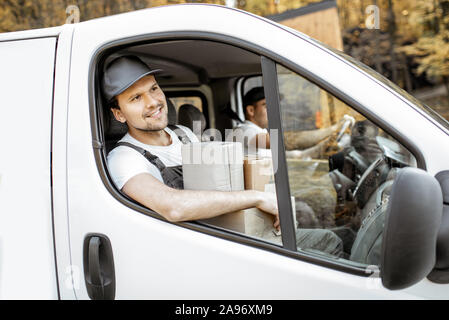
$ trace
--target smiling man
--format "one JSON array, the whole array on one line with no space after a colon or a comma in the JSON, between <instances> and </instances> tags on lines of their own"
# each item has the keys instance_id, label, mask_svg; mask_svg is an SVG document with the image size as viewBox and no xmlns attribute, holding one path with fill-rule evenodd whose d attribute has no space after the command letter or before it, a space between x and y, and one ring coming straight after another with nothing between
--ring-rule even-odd
<instances>
[{"instance_id":1,"label":"smiling man","mask_svg":"<svg viewBox=\"0 0 449 320\"><path fill-rule=\"evenodd\" d=\"M154 76L159 70L153 70L135 56L126 56L115 59L107 65L102 83L104 96L110 104L111 110L116 120L128 124L128 132L108 155L108 166L115 185L129 197L159 213L171 222L209 218L239 210L256 207L275 216L275 227L279 226L277 203L274 195L252 190L232 192L183 190L182 175L181 138L198 143L196 136L186 127L178 126L181 130L180 136L168 127L168 111L166 99Z\"/></svg>"}]
</instances>

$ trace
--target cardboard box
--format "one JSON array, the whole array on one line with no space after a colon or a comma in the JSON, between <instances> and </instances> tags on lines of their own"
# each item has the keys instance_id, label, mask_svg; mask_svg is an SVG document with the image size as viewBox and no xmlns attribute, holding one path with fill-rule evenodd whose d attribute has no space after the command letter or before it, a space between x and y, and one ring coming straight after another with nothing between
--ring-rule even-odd
<instances>
[{"instance_id":1,"label":"cardboard box","mask_svg":"<svg viewBox=\"0 0 449 320\"><path fill-rule=\"evenodd\" d=\"M237 142L201 142L199 143L193 143L182 145L181 154L182 152L184 189L189 190L205 190L228 191L239 191L244 190L243 163L243 152L241 144Z\"/></svg>"},{"instance_id":2,"label":"cardboard box","mask_svg":"<svg viewBox=\"0 0 449 320\"><path fill-rule=\"evenodd\" d=\"M243 161L243 165L245 184L245 190L256 190L266 192L276 193L275 185L274 181L273 164L271 158L261 158L246 156ZM291 196L292 211L294 219L293 221L296 223L296 203L295 198Z\"/></svg>"},{"instance_id":3,"label":"cardboard box","mask_svg":"<svg viewBox=\"0 0 449 320\"><path fill-rule=\"evenodd\" d=\"M243 159L243 165L245 188L247 190L252 190L265 191L265 185L267 184L274 183L273 163L271 158L257 158L248 156Z\"/></svg>"},{"instance_id":4,"label":"cardboard box","mask_svg":"<svg viewBox=\"0 0 449 320\"><path fill-rule=\"evenodd\" d=\"M275 242L281 243L281 236L275 234L276 230L273 225L274 223L274 216L268 213L266 213L256 208L251 208L249 209L241 210L239 211L221 215L213 218L198 220L201 222L245 234L249 236L256 237Z\"/></svg>"},{"instance_id":5,"label":"cardboard box","mask_svg":"<svg viewBox=\"0 0 449 320\"><path fill-rule=\"evenodd\" d=\"M194 190L208 190L231 191L249 189L275 193L273 168L271 158L262 158L248 157L244 159L240 143L224 142L209 142L183 145L182 150L184 185L185 189ZM280 244L282 242L280 233L273 226L274 216L255 208L251 208L222 215L208 219L198 220L201 222L266 240ZM292 198L293 211L295 216L294 201Z\"/></svg>"}]
</instances>

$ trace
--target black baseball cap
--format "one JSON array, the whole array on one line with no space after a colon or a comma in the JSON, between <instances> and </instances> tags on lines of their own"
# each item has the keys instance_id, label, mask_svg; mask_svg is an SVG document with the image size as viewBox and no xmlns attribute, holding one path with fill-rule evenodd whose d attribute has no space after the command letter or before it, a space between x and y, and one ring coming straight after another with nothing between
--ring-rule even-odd
<instances>
[{"instance_id":1,"label":"black baseball cap","mask_svg":"<svg viewBox=\"0 0 449 320\"><path fill-rule=\"evenodd\" d=\"M255 87L250 90L244 95L243 100L243 106L245 107L249 105L253 105L257 102L265 98L264 89L261 85L260 87Z\"/></svg>"},{"instance_id":2,"label":"black baseball cap","mask_svg":"<svg viewBox=\"0 0 449 320\"><path fill-rule=\"evenodd\" d=\"M105 69L102 81L102 88L105 99L109 102L116 96L122 93L136 82L145 76L158 73L162 71L161 69L152 69L140 59L136 56L129 55L116 58L107 65Z\"/></svg>"}]
</instances>

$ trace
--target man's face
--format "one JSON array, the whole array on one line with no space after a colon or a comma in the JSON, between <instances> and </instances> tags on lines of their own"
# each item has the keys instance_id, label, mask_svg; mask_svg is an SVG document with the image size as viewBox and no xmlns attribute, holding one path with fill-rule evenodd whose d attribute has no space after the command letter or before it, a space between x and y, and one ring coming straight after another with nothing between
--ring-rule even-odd
<instances>
[{"instance_id":1,"label":"man's face","mask_svg":"<svg viewBox=\"0 0 449 320\"><path fill-rule=\"evenodd\" d=\"M262 128L268 128L268 119L266 105L266 99L264 98L255 103L247 108L247 110L249 117L248 121L249 120L253 122Z\"/></svg>"},{"instance_id":2,"label":"man's face","mask_svg":"<svg viewBox=\"0 0 449 320\"><path fill-rule=\"evenodd\" d=\"M164 129L168 123L168 110L165 95L157 83L153 75L148 75L139 80L126 90L116 97L120 109L111 109L116 119L122 123L126 122L130 131L158 131Z\"/></svg>"}]
</instances>

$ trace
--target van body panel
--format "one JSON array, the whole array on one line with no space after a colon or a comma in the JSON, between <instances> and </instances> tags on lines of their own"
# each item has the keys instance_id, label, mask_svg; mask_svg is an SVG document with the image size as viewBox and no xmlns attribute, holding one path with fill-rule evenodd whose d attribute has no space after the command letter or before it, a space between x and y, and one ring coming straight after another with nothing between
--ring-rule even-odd
<instances>
[{"instance_id":1,"label":"van body panel","mask_svg":"<svg viewBox=\"0 0 449 320\"><path fill-rule=\"evenodd\" d=\"M0 42L0 51L3 57L0 61L2 101L0 107L3 118L0 130L0 211L0 299L58 299L55 266L53 238L51 189L51 138L53 83L56 42L56 37L6 42Z\"/></svg>"},{"instance_id":2,"label":"van body panel","mask_svg":"<svg viewBox=\"0 0 449 320\"><path fill-rule=\"evenodd\" d=\"M69 196L67 188L67 133L68 111L70 68L70 61L72 50L72 41L74 25L64 25L62 30L58 38L58 45L56 57L53 119L52 138L52 163L53 203L54 213L53 220L55 228L55 246L60 299L76 299L74 289L81 280L82 269L72 265L70 253L68 212L67 206Z\"/></svg>"},{"instance_id":3,"label":"van body panel","mask_svg":"<svg viewBox=\"0 0 449 320\"><path fill-rule=\"evenodd\" d=\"M59 26L57 27L46 28L40 29L36 29L21 31L9 32L0 34L0 42L5 41L13 41L31 39L47 37L57 37L64 27L65 26Z\"/></svg>"}]
</instances>

